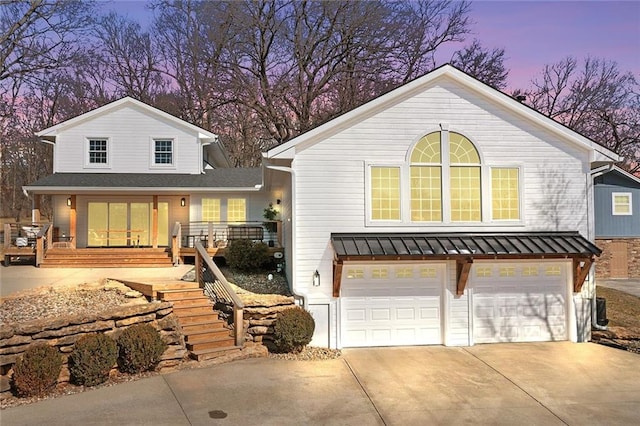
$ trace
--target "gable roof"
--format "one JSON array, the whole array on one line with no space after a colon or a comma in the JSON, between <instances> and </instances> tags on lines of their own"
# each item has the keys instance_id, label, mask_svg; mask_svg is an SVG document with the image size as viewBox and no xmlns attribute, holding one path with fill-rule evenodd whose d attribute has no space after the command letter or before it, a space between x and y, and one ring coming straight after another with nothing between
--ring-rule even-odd
<instances>
[{"instance_id":1,"label":"gable roof","mask_svg":"<svg viewBox=\"0 0 640 426\"><path fill-rule=\"evenodd\" d=\"M154 174L128 173L58 173L47 176L23 188L26 191L39 194L72 193L145 192L152 191L156 193L240 191L256 191L262 189L262 168L223 168L221 169L207 169L204 174L168 174L158 173Z\"/></svg>"},{"instance_id":2,"label":"gable roof","mask_svg":"<svg viewBox=\"0 0 640 426\"><path fill-rule=\"evenodd\" d=\"M594 179L598 179L604 181L605 179L601 178L603 175L614 174L616 175L624 181L628 182L635 187L640 187L640 177L630 173L616 165L604 165L594 168L592 168L591 173Z\"/></svg>"},{"instance_id":3,"label":"gable roof","mask_svg":"<svg viewBox=\"0 0 640 426\"><path fill-rule=\"evenodd\" d=\"M448 79L473 92L503 107L529 121L537 124L549 131L576 145L599 153L612 161L621 161L620 157L609 149L524 104L480 81L451 65L446 64L398 88L380 96L362 105L317 127L267 151L265 157L270 158L294 158L297 147L301 145L306 146L315 144L335 133L356 123L367 117L385 109L400 101L426 89L441 79Z\"/></svg>"},{"instance_id":4,"label":"gable roof","mask_svg":"<svg viewBox=\"0 0 640 426\"><path fill-rule=\"evenodd\" d=\"M77 116L35 133L39 137L43 140L49 142L55 142L56 136L61 132L69 128L84 122L124 107L137 107L149 114L171 122L175 125L197 133L199 141L204 145L210 145L210 149L211 154L222 167L230 167L231 163L217 135L207 130L192 124L177 117L133 98L128 96Z\"/></svg>"}]
</instances>

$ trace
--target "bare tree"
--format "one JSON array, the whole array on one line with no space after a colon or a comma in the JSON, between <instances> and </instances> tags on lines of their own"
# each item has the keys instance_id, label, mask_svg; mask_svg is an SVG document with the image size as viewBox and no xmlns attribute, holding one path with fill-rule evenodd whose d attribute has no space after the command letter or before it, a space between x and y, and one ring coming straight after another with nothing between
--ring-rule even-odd
<instances>
[{"instance_id":1,"label":"bare tree","mask_svg":"<svg viewBox=\"0 0 640 426\"><path fill-rule=\"evenodd\" d=\"M455 52L450 63L463 71L483 82L499 90L503 90L507 84L508 71L504 66L505 52L504 48L495 48L491 50L483 48L479 40L474 38L473 43Z\"/></svg>"},{"instance_id":2,"label":"bare tree","mask_svg":"<svg viewBox=\"0 0 640 426\"><path fill-rule=\"evenodd\" d=\"M540 76L532 80L532 88L526 92L531 107L606 146L615 152L625 157L624 167L632 172L640 170L640 87L633 74L620 71L616 62L595 58L587 58L580 63L574 58L568 57L556 63L545 66Z\"/></svg>"}]
</instances>

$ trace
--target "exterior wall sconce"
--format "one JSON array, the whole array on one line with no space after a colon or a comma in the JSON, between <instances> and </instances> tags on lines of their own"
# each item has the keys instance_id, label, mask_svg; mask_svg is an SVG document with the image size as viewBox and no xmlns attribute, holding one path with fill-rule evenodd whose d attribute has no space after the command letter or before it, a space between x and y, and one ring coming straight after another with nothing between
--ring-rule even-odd
<instances>
[{"instance_id":1,"label":"exterior wall sconce","mask_svg":"<svg viewBox=\"0 0 640 426\"><path fill-rule=\"evenodd\" d=\"M276 202L277 205L280 205L281 203L281 199L277 199Z\"/></svg>"},{"instance_id":2,"label":"exterior wall sconce","mask_svg":"<svg viewBox=\"0 0 640 426\"><path fill-rule=\"evenodd\" d=\"M186 203L186 199L183 197L182 199L181 197L180 203L181 207L185 207Z\"/></svg>"},{"instance_id":3,"label":"exterior wall sconce","mask_svg":"<svg viewBox=\"0 0 640 426\"><path fill-rule=\"evenodd\" d=\"M317 287L320 286L320 275L318 271L319 270L316 270L313 275L313 286Z\"/></svg>"},{"instance_id":4,"label":"exterior wall sconce","mask_svg":"<svg viewBox=\"0 0 640 426\"><path fill-rule=\"evenodd\" d=\"M67 206L70 207L71 207L72 203L71 197L68 197L66 201Z\"/></svg>"}]
</instances>

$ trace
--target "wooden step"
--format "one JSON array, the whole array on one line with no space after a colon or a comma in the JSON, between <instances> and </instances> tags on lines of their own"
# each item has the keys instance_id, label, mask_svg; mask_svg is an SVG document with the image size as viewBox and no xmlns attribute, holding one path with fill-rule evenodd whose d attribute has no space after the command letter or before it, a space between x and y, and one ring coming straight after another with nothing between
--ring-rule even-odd
<instances>
[{"instance_id":1,"label":"wooden step","mask_svg":"<svg viewBox=\"0 0 640 426\"><path fill-rule=\"evenodd\" d=\"M189 334L197 332L203 332L216 330L223 329L227 330L225 321L223 320L217 319L209 321L194 322L190 323L184 323L180 318L179 321L184 335Z\"/></svg>"},{"instance_id":2,"label":"wooden step","mask_svg":"<svg viewBox=\"0 0 640 426\"><path fill-rule=\"evenodd\" d=\"M198 361L202 361L216 358L229 355L236 354L240 354L242 347L240 346L231 346L227 347L217 348L205 350L192 351L189 356Z\"/></svg>"},{"instance_id":3,"label":"wooden step","mask_svg":"<svg viewBox=\"0 0 640 426\"><path fill-rule=\"evenodd\" d=\"M215 312L212 305L208 304L203 305L205 306L183 307L185 308L173 306L173 313L177 316L179 320L183 318L211 314Z\"/></svg>"},{"instance_id":4,"label":"wooden step","mask_svg":"<svg viewBox=\"0 0 640 426\"><path fill-rule=\"evenodd\" d=\"M178 308L179 309L189 308L204 307L213 307L213 301L206 296L202 296L197 298L184 299L180 299L172 301L174 309Z\"/></svg>"},{"instance_id":5,"label":"wooden step","mask_svg":"<svg viewBox=\"0 0 640 426\"><path fill-rule=\"evenodd\" d=\"M203 288L193 288L189 289L162 290L157 291L157 295L158 299L165 301L176 301L183 300L198 299L206 297L203 292Z\"/></svg>"},{"instance_id":6,"label":"wooden step","mask_svg":"<svg viewBox=\"0 0 640 426\"><path fill-rule=\"evenodd\" d=\"M225 337L212 338L205 341L201 341L196 343L186 343L186 346L189 351L194 352L210 349L233 346L235 342L233 337L227 336Z\"/></svg>"},{"instance_id":7,"label":"wooden step","mask_svg":"<svg viewBox=\"0 0 640 426\"><path fill-rule=\"evenodd\" d=\"M227 338L233 338L232 334L232 330L225 328L220 328L216 329L212 329L206 330L190 333L185 333L185 342L192 344L206 342L212 339Z\"/></svg>"},{"instance_id":8,"label":"wooden step","mask_svg":"<svg viewBox=\"0 0 640 426\"><path fill-rule=\"evenodd\" d=\"M168 249L164 248L97 248L81 249L53 248L48 250L41 264L42 267L169 267L173 265Z\"/></svg>"},{"instance_id":9,"label":"wooden step","mask_svg":"<svg viewBox=\"0 0 640 426\"><path fill-rule=\"evenodd\" d=\"M216 311L211 311L210 313L197 315L193 315L182 317L178 317L178 321L179 321L182 327L195 324L218 321L219 319L219 313ZM220 320L223 324L224 324L224 321Z\"/></svg>"}]
</instances>

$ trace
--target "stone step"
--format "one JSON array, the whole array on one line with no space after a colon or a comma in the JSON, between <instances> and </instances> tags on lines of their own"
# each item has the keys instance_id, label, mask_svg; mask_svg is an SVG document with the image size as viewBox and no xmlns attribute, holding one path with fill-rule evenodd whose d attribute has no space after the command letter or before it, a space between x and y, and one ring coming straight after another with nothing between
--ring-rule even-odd
<instances>
[{"instance_id":1,"label":"stone step","mask_svg":"<svg viewBox=\"0 0 640 426\"><path fill-rule=\"evenodd\" d=\"M220 347L216 348L191 351L190 356L197 361L201 361L208 360L230 355L237 354L241 354L242 346L236 346L232 344L232 345L225 347Z\"/></svg>"}]
</instances>

